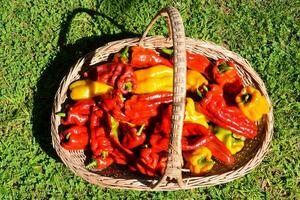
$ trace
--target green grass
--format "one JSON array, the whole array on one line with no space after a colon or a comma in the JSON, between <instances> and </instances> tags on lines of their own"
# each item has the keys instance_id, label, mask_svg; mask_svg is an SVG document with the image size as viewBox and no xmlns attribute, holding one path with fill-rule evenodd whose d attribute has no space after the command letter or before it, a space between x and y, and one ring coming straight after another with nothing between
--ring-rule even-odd
<instances>
[{"instance_id":1,"label":"green grass","mask_svg":"<svg viewBox=\"0 0 300 200\"><path fill-rule=\"evenodd\" d=\"M87 197L94 199L211 199L300 199L300 139L299 135L300 101L300 0L250 1L193 1L189 0L180 2L168 1L133 1L106 0L97 2L90 0L66 1L2 0L0 7L0 101L1 105L0 118L0 199L49 199L61 199L65 197L69 199L83 199ZM261 164L249 174L235 181L214 187L172 192L144 192L103 189L88 183L73 174L57 157L51 145L50 128L50 115L53 96L61 79L67 72L69 66L86 53L110 41L140 35L156 12L166 5L173 5L179 9L183 17L187 36L215 42L237 52L249 61L265 82L274 106L275 122L274 135L270 151ZM161 20L151 34L166 33L165 23Z\"/></svg>"}]
</instances>

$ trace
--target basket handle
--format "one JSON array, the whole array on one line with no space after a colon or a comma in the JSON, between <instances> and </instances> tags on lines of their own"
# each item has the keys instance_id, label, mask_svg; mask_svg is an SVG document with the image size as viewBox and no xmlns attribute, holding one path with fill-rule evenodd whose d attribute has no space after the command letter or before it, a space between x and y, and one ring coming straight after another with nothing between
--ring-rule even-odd
<instances>
[{"instance_id":1,"label":"basket handle","mask_svg":"<svg viewBox=\"0 0 300 200\"><path fill-rule=\"evenodd\" d=\"M162 9L149 24L140 40L140 46L145 38L148 32L152 27L155 22L162 16L166 16L168 25L169 35L168 39L173 41L174 55L174 63L173 86L173 92L172 115L172 124L171 128L169 148L168 153L168 159L166 169L164 174L161 178L153 187L154 188L158 187L164 182L168 180L176 179L180 187L183 187L182 174L181 169L183 164L182 155L181 145L182 131L184 116L185 107L186 89L186 56L185 33L182 19L178 10L173 7L167 7Z\"/></svg>"}]
</instances>

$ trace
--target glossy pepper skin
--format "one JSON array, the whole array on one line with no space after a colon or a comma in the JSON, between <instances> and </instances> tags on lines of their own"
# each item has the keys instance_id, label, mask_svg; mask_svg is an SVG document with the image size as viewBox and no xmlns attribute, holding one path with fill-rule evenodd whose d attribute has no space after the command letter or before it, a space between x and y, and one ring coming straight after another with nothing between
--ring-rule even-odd
<instances>
[{"instance_id":1,"label":"glossy pepper skin","mask_svg":"<svg viewBox=\"0 0 300 200\"><path fill-rule=\"evenodd\" d=\"M182 151L189 151L194 150L213 140L214 139L214 135L213 134L210 130L203 126L198 124L192 123L184 123L183 127L182 140Z\"/></svg>"},{"instance_id":2,"label":"glossy pepper skin","mask_svg":"<svg viewBox=\"0 0 300 200\"><path fill-rule=\"evenodd\" d=\"M136 78L136 87L133 91L133 93L140 94L151 93L153 92L164 91L172 92L173 90L173 68L171 68L167 66L162 65L158 65L149 68L138 70L137 69L134 73ZM202 74L194 70L188 70L187 73L187 90L195 91L197 88L204 84L208 84L208 82Z\"/></svg>"},{"instance_id":3,"label":"glossy pepper skin","mask_svg":"<svg viewBox=\"0 0 300 200\"><path fill-rule=\"evenodd\" d=\"M92 161L85 167L88 169L96 169L100 170L104 169L108 167L112 164L113 164L113 160L110 156L104 155L106 156L100 156L96 157L94 156Z\"/></svg>"},{"instance_id":4,"label":"glossy pepper skin","mask_svg":"<svg viewBox=\"0 0 300 200\"><path fill-rule=\"evenodd\" d=\"M185 167L189 168L192 174L195 175L199 175L204 174L210 171L213 167L215 163L212 159L212 154L210 150L208 148L204 147L200 147L195 150L190 152L184 152L183 154L184 160L185 158L186 163Z\"/></svg>"},{"instance_id":5,"label":"glossy pepper skin","mask_svg":"<svg viewBox=\"0 0 300 200\"><path fill-rule=\"evenodd\" d=\"M193 99L188 97L189 98L186 98L185 116L184 122L191 122L203 125L204 127L208 128L208 124L205 115L200 112L197 111L195 105L195 103Z\"/></svg>"},{"instance_id":6,"label":"glossy pepper skin","mask_svg":"<svg viewBox=\"0 0 300 200\"><path fill-rule=\"evenodd\" d=\"M218 126L217 125L214 129L215 135L219 140L223 142L231 153L233 155L240 151L241 151L244 146L244 141L243 141L245 138L237 136L234 136L232 132L231 131Z\"/></svg>"},{"instance_id":7,"label":"glossy pepper skin","mask_svg":"<svg viewBox=\"0 0 300 200\"><path fill-rule=\"evenodd\" d=\"M84 150L87 146L89 142L89 137L88 130L85 126L81 126L75 125L62 132L60 135L61 143L62 147L67 150Z\"/></svg>"},{"instance_id":8,"label":"glossy pepper skin","mask_svg":"<svg viewBox=\"0 0 300 200\"><path fill-rule=\"evenodd\" d=\"M90 69L86 72L84 72L84 77L92 80L107 84L121 91L121 93L125 94L129 92L135 88L136 86L136 82L135 77L133 71L133 67L119 62L110 62ZM127 88L128 84L130 84L130 88Z\"/></svg>"},{"instance_id":9,"label":"glossy pepper skin","mask_svg":"<svg viewBox=\"0 0 300 200\"><path fill-rule=\"evenodd\" d=\"M190 91L195 92L199 87L203 85L207 85L208 83L207 79L200 73L194 70L187 70L187 84L186 86L187 90L192 90Z\"/></svg>"},{"instance_id":10,"label":"glossy pepper skin","mask_svg":"<svg viewBox=\"0 0 300 200\"><path fill-rule=\"evenodd\" d=\"M108 116L107 115L103 110L96 106L95 105L92 109L92 113L90 119L90 131L91 135L90 142L90 147L93 154L93 155L97 157L102 155L104 152L108 154L111 154L113 150L113 147L111 142L108 136L109 132L108 132L109 127L107 127L107 120Z\"/></svg>"},{"instance_id":11,"label":"glossy pepper skin","mask_svg":"<svg viewBox=\"0 0 300 200\"><path fill-rule=\"evenodd\" d=\"M226 96L230 101L234 101L235 100L229 97L234 97L240 92L243 87L242 80L238 74L238 72L233 62L229 61L225 61L225 59L218 59L212 69L214 79L218 85L222 87L224 92Z\"/></svg>"},{"instance_id":12,"label":"glossy pepper skin","mask_svg":"<svg viewBox=\"0 0 300 200\"><path fill-rule=\"evenodd\" d=\"M254 138L257 134L257 127L255 123L250 120L243 114L241 110L236 107L231 106L227 106L225 101L223 97L223 91L221 87L215 84L211 84L202 88L200 93L202 97L200 101L197 106L198 110L202 113L211 121L220 126L230 130L235 133L239 135L243 136L247 138Z\"/></svg>"},{"instance_id":13,"label":"glossy pepper skin","mask_svg":"<svg viewBox=\"0 0 300 200\"><path fill-rule=\"evenodd\" d=\"M159 160L159 155L150 148L145 148L140 151L140 155L136 163L136 166L139 172L140 172L143 174L150 176L155 176L156 174L156 168L158 164Z\"/></svg>"},{"instance_id":14,"label":"glossy pepper skin","mask_svg":"<svg viewBox=\"0 0 300 200\"><path fill-rule=\"evenodd\" d=\"M71 99L76 100L86 99L101 95L102 94L104 94L112 90L113 88L110 86L103 83L97 81L85 80L79 80L74 82L69 86L70 92L71 90L70 95Z\"/></svg>"},{"instance_id":15,"label":"glossy pepper skin","mask_svg":"<svg viewBox=\"0 0 300 200\"><path fill-rule=\"evenodd\" d=\"M204 144L203 146L207 147L212 153L215 158L227 165L230 165L234 164L235 160L228 148L216 137L213 134L212 136L212 140Z\"/></svg>"},{"instance_id":16,"label":"glossy pepper skin","mask_svg":"<svg viewBox=\"0 0 300 200\"><path fill-rule=\"evenodd\" d=\"M196 71L206 75L208 78L210 73L209 71L209 68L211 64L211 63L207 57L199 54L195 54L188 51L186 51L187 61L187 66L188 68ZM168 54L166 55L173 56L173 49L170 49L164 48L162 49L161 49L163 53ZM171 59L172 63L174 62L174 58L172 57Z\"/></svg>"},{"instance_id":17,"label":"glossy pepper skin","mask_svg":"<svg viewBox=\"0 0 300 200\"><path fill-rule=\"evenodd\" d=\"M144 126L141 126L139 130L137 132L137 129L127 123L120 123L120 131L122 132L123 136L121 143L125 148L132 149L137 147L143 145L146 139L146 135L143 131Z\"/></svg>"},{"instance_id":18,"label":"glossy pepper skin","mask_svg":"<svg viewBox=\"0 0 300 200\"><path fill-rule=\"evenodd\" d=\"M91 107L95 105L95 104L94 100L90 99L84 99L86 100L82 100L76 101L74 105L72 105L68 108L67 117L66 119L61 118L61 123L64 125L84 125L88 121L90 112L91 112Z\"/></svg>"},{"instance_id":19,"label":"glossy pepper skin","mask_svg":"<svg viewBox=\"0 0 300 200\"><path fill-rule=\"evenodd\" d=\"M168 60L167 59L160 56L153 50L152 49L148 49L138 46L134 46L130 48L131 55L129 61L130 65L134 66L136 68L140 68L149 67L157 65L165 65L171 67L172 65L172 63Z\"/></svg>"},{"instance_id":20,"label":"glossy pepper skin","mask_svg":"<svg viewBox=\"0 0 300 200\"><path fill-rule=\"evenodd\" d=\"M154 93L138 95L134 95L129 98L125 103L125 109L126 121L138 125L148 125L149 121L152 117L157 116L159 112L159 107L172 102L173 95L172 92L154 92Z\"/></svg>"},{"instance_id":21,"label":"glossy pepper skin","mask_svg":"<svg viewBox=\"0 0 300 200\"><path fill-rule=\"evenodd\" d=\"M110 132L109 136L113 145L113 149L112 156L114 160L115 163L120 164L126 164L135 160L136 160L136 157L134 153L129 149L125 147L120 143L119 136L119 122L111 116L109 116L109 118L108 123Z\"/></svg>"},{"instance_id":22,"label":"glossy pepper skin","mask_svg":"<svg viewBox=\"0 0 300 200\"><path fill-rule=\"evenodd\" d=\"M236 96L236 102L238 106L241 110L250 120L255 121L259 120L263 115L268 113L270 108L268 103L265 97L261 95L260 91L251 86L247 86L242 89L240 93Z\"/></svg>"},{"instance_id":23,"label":"glossy pepper skin","mask_svg":"<svg viewBox=\"0 0 300 200\"><path fill-rule=\"evenodd\" d=\"M157 65L152 67L135 71L134 73L136 77L137 85L137 86L133 92L133 93L137 94L141 94L150 93L158 91L165 91L172 92L173 88L173 69L167 66L163 65Z\"/></svg>"}]
</instances>

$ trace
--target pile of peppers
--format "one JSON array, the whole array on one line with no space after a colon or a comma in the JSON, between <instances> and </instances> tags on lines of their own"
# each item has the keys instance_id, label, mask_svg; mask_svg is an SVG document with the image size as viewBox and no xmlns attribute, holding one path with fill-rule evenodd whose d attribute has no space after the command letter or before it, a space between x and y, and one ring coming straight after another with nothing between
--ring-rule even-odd
<instances>
[{"instance_id":1,"label":"pile of peppers","mask_svg":"<svg viewBox=\"0 0 300 200\"><path fill-rule=\"evenodd\" d=\"M158 176L163 174L166 167L170 136L173 92L173 49L163 49L156 50L147 49L139 46L127 47L114 55L112 60L95 67L90 68L82 74L81 79L69 84L69 101L58 114L61 118L61 127L60 138L62 147L69 151L82 150L89 156L86 168L92 170L103 170L114 164L119 165L126 165L132 171L149 176ZM189 169L192 175L201 175L209 172L217 162L227 165L234 165L235 161L234 155L242 150L245 144L245 140L254 138L257 134L257 121L270 111L268 103L260 91L251 86L244 86L235 64L229 60L221 59L213 61L204 56L187 51L187 93L185 114L182 137L182 150L185 163L184 167Z\"/></svg>"}]
</instances>

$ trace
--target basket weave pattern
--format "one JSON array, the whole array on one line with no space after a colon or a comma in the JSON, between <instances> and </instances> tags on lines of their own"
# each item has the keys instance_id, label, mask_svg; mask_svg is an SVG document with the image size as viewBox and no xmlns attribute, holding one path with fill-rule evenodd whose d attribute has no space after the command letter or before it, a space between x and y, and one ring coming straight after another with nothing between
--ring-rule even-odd
<instances>
[{"instance_id":1,"label":"basket weave pattern","mask_svg":"<svg viewBox=\"0 0 300 200\"><path fill-rule=\"evenodd\" d=\"M215 60L219 58L223 58L234 62L241 77L244 85L253 85L261 91L262 95L266 97L267 101L271 105L265 86L263 82L247 61L237 54L217 45L213 43L184 37L184 30L181 18L178 11L172 7L168 7L159 12L159 13L148 26L144 34L141 38L135 38L127 39L111 42L99 48L80 59L71 68L67 76L64 77L56 94L53 107L51 119L51 132L53 145L62 161L77 175L91 183L104 187L141 190L169 190L188 189L215 185L228 182L238 178L248 173L253 169L261 162L269 147L272 138L273 122L273 116L272 107L268 114L264 116L258 125L258 134L254 139L246 140L245 146L242 151L235 156L236 160L236 164L232 167L225 166L221 164L217 164L209 174L199 177L192 177L188 172L182 172L181 138L182 126L184 116L186 71L186 63L185 50L195 53L201 54ZM166 171L163 177L159 180L129 172L122 167L112 167L109 169L101 171L92 171L85 169L85 165L86 157L83 151L69 151L62 148L60 144L59 133L60 118L55 113L61 111L61 105L67 100L67 92L69 84L80 78L79 73L83 67L92 66L107 61L109 55L118 52L123 48L127 46L135 46L140 45L146 48L154 48L173 47L175 51L174 82L174 91L172 117L172 128L169 148L168 161ZM166 38L161 36L146 37L148 31L160 16L167 16L170 37ZM176 181L168 180L175 179Z\"/></svg>"}]
</instances>

